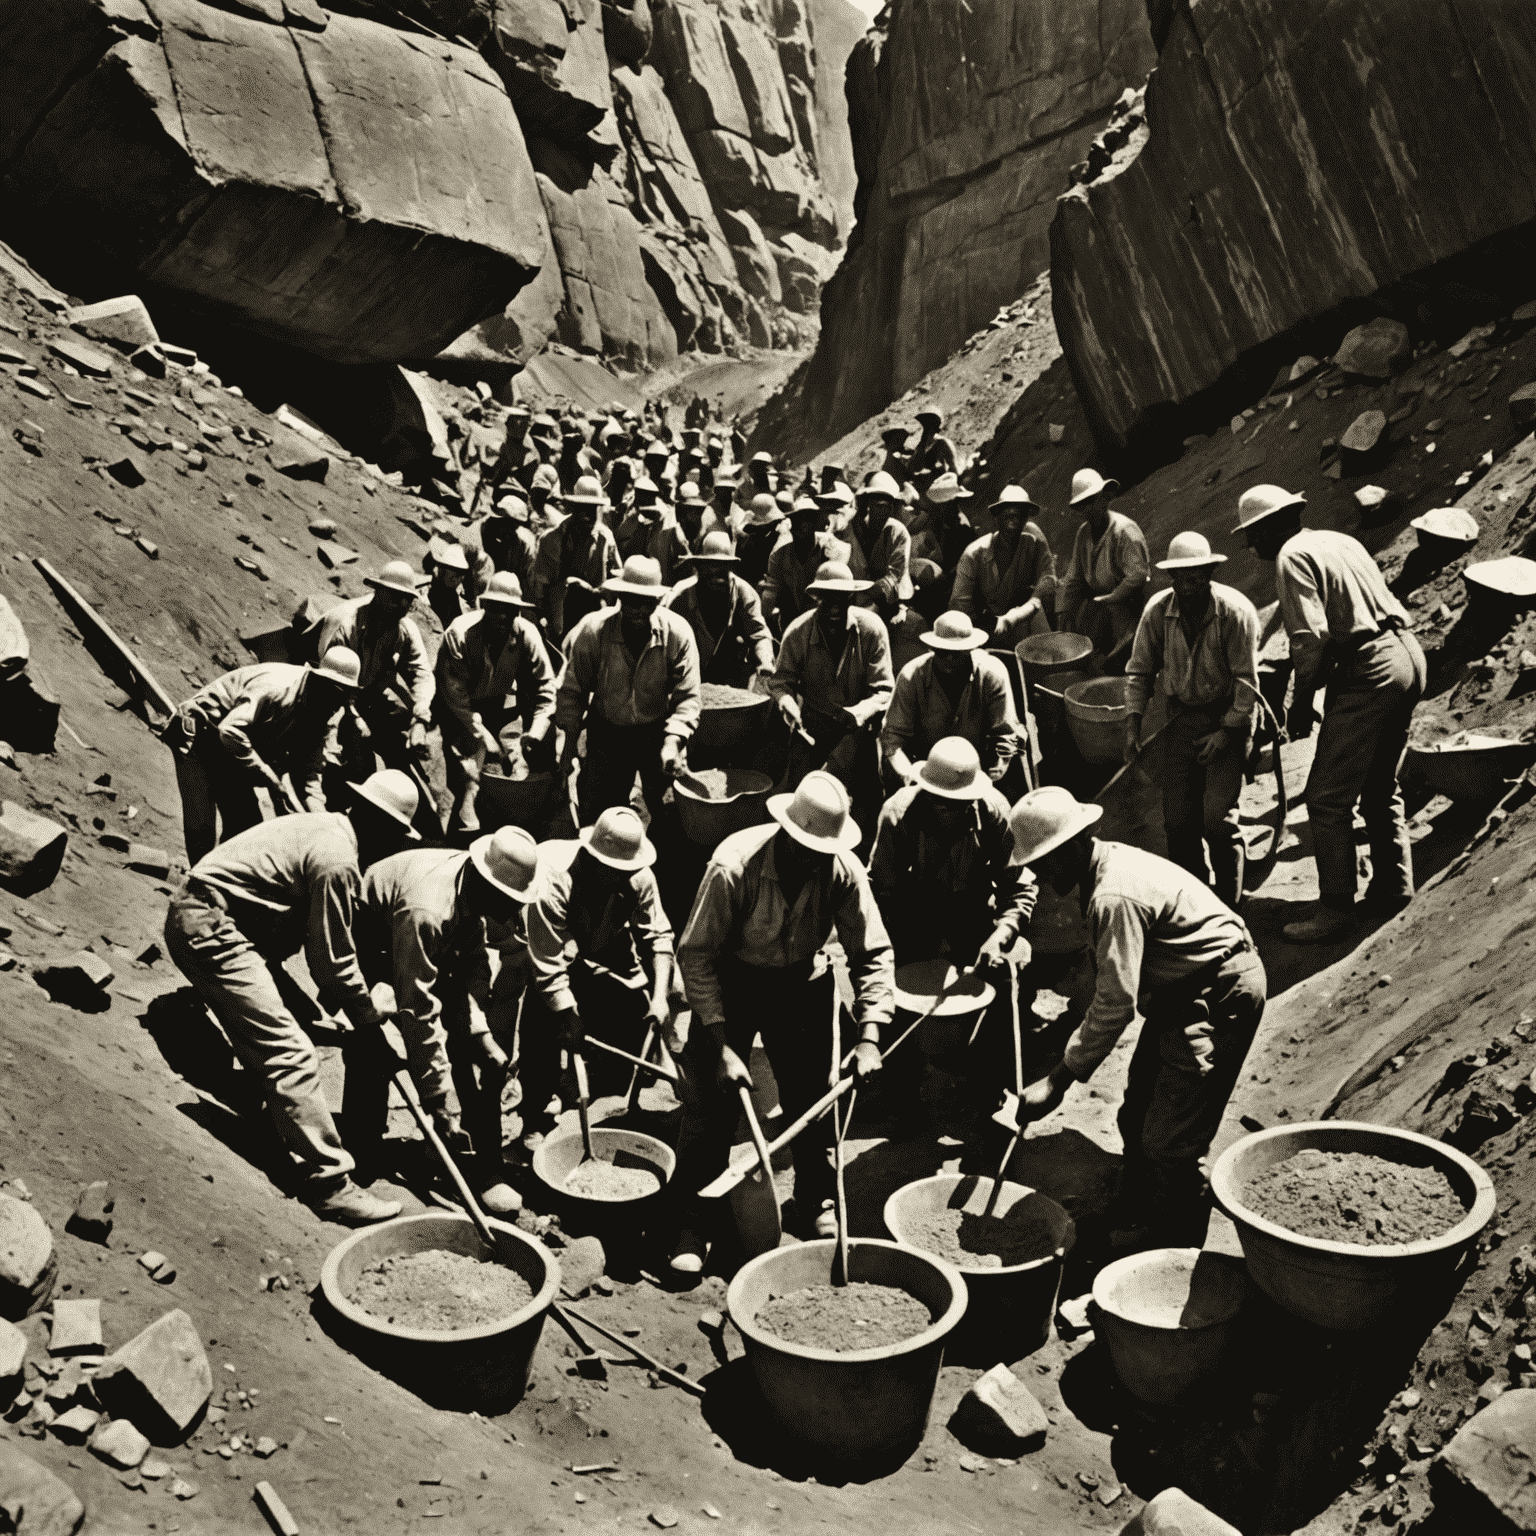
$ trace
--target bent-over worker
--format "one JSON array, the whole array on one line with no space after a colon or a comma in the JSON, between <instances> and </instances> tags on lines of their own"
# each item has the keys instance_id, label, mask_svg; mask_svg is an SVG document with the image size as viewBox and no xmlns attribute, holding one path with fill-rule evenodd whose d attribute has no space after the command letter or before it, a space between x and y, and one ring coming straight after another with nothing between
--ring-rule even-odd
<instances>
[{"instance_id":1,"label":"bent-over worker","mask_svg":"<svg viewBox=\"0 0 1536 1536\"><path fill-rule=\"evenodd\" d=\"M216 679L180 705L163 738L171 748L183 813L184 837L188 862L194 864L217 844L220 820L225 839L262 822L254 789L265 786L277 812L326 809L322 783L325 753L347 699L357 688L360 664L354 651L336 646L313 668L282 663L259 664L233 670ZM282 783L285 773L292 779L292 791Z\"/></svg>"},{"instance_id":2,"label":"bent-over worker","mask_svg":"<svg viewBox=\"0 0 1536 1536\"><path fill-rule=\"evenodd\" d=\"M677 955L694 1021L683 1053L685 1108L676 1181L683 1201L682 1230L671 1263L681 1273L699 1273L707 1250L705 1209L696 1192L725 1169L739 1112L738 1086L753 1087L749 1064L754 1037L762 1034L786 1124L793 1122L827 1090L836 985L831 963L822 951L834 927L847 959L859 1035L853 1069L860 1080L880 1070L879 1035L894 1013L894 969L890 942L863 866L853 854L860 838L843 784L820 771L810 773L793 792L771 796L766 805L776 825L753 827L726 837L715 851L698 890ZM802 1231L831 1236L836 1221L830 1210L829 1121L809 1126L792 1144L797 1212Z\"/></svg>"},{"instance_id":3,"label":"bent-over worker","mask_svg":"<svg viewBox=\"0 0 1536 1536\"><path fill-rule=\"evenodd\" d=\"M1293 942L1327 942L1341 937L1353 924L1356 899L1356 860L1353 814L1357 801L1371 845L1372 875L1366 905L1385 917L1403 909L1414 896L1412 853L1398 777L1413 712L1427 685L1426 659L1406 615L1365 546L1345 533L1300 528L1304 497L1262 484L1240 498L1238 527L1259 559L1276 563L1276 590L1296 672L1287 732L1293 741L1311 734L1315 691L1326 684L1325 714L1305 793L1322 898L1313 917L1285 925L1284 936Z\"/></svg>"},{"instance_id":4,"label":"bent-over worker","mask_svg":"<svg viewBox=\"0 0 1536 1536\"><path fill-rule=\"evenodd\" d=\"M1079 803L1064 787L1048 786L1026 793L1010 814L1015 859L1064 896L1076 888L1096 961L1095 993L1086 1014L1067 1044L1062 1062L1027 1088L1018 1113L1019 1124L1041 1119L1059 1105L1073 1084L1088 1081L1141 1009L1144 1018L1118 1120L1126 1156L1119 1199L1124 1217L1117 1241L1130 1245L1201 1246L1209 1214L1202 1196L1201 1159L1208 1151L1262 1016L1267 986L1265 971L1244 922L1202 882L1164 858L1091 835L1103 808Z\"/></svg>"},{"instance_id":5,"label":"bent-over worker","mask_svg":"<svg viewBox=\"0 0 1536 1536\"><path fill-rule=\"evenodd\" d=\"M1084 514L1063 579L1057 591L1058 628L1090 637L1099 653L1109 657L1129 645L1145 601L1150 575L1149 557L1142 529L1132 519L1111 509L1110 501L1119 484L1086 468L1074 474L1070 505L1082 507Z\"/></svg>"},{"instance_id":6,"label":"bent-over worker","mask_svg":"<svg viewBox=\"0 0 1536 1536\"><path fill-rule=\"evenodd\" d=\"M1139 750L1142 719L1158 682L1168 701L1168 719L1162 730L1162 802L1169 859L1204 880L1208 849L1215 893L1235 910L1243 896L1245 852L1237 811L1252 734L1258 689L1257 666L1259 618L1251 601L1235 589L1213 581L1214 569L1225 561L1198 532L1176 534L1157 569L1170 572L1173 586L1151 598L1140 619L1127 668L1125 758L1129 763Z\"/></svg>"},{"instance_id":7,"label":"bent-over worker","mask_svg":"<svg viewBox=\"0 0 1536 1536\"><path fill-rule=\"evenodd\" d=\"M409 776L384 769L357 786L348 813L308 813L279 818L239 833L197 862L169 906L165 929L166 950L219 1021L246 1070L261 1083L279 1139L297 1165L303 1182L301 1194L320 1215L355 1225L388 1219L400 1213L400 1204L376 1198L352 1183L355 1160L342 1144L319 1082L319 1059L314 1046L285 1001L278 976L284 960L302 947L323 1006L342 1010L356 1030L377 1030L387 1019L373 1004L356 952L353 927L363 868L394 853L410 838L419 795Z\"/></svg>"}]
</instances>

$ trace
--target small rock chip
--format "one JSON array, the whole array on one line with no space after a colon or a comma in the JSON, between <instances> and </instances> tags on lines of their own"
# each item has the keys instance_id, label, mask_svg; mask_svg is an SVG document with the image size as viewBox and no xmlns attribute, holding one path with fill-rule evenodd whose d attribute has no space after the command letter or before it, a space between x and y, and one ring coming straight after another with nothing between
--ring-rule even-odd
<instances>
[{"instance_id":1,"label":"small rock chip","mask_svg":"<svg viewBox=\"0 0 1536 1536\"><path fill-rule=\"evenodd\" d=\"M278 1443L272 1438L268 1436L263 1436L257 1439L253 1448L254 1454L258 1457L264 1459L268 1458L275 1454L279 1448Z\"/></svg>"},{"instance_id":2,"label":"small rock chip","mask_svg":"<svg viewBox=\"0 0 1536 1536\"><path fill-rule=\"evenodd\" d=\"M710 1519L718 1520L723 1518L721 1512L711 1504L706 1504L701 1507L703 1513Z\"/></svg>"},{"instance_id":3,"label":"small rock chip","mask_svg":"<svg viewBox=\"0 0 1536 1536\"><path fill-rule=\"evenodd\" d=\"M173 1470L172 1465L159 1456L149 1455L140 1463L138 1470L142 1477L152 1480L159 1480L171 1474Z\"/></svg>"},{"instance_id":4,"label":"small rock chip","mask_svg":"<svg viewBox=\"0 0 1536 1536\"><path fill-rule=\"evenodd\" d=\"M55 1418L49 1426L50 1431L68 1443L83 1443L96 1427L101 1417L98 1412L83 1405L77 1405Z\"/></svg>"},{"instance_id":5,"label":"small rock chip","mask_svg":"<svg viewBox=\"0 0 1536 1536\"><path fill-rule=\"evenodd\" d=\"M167 1262L166 1255L154 1250L149 1250L140 1254L137 1260L138 1264L148 1272L152 1274Z\"/></svg>"},{"instance_id":6,"label":"small rock chip","mask_svg":"<svg viewBox=\"0 0 1536 1536\"><path fill-rule=\"evenodd\" d=\"M130 1421L106 1419L101 1422L91 1438L89 1447L96 1455L123 1469L136 1468L143 1462L150 1449L150 1441Z\"/></svg>"},{"instance_id":7,"label":"small rock chip","mask_svg":"<svg viewBox=\"0 0 1536 1536\"><path fill-rule=\"evenodd\" d=\"M198 1485L180 1477L175 1477L168 1486L168 1492L177 1499L183 1501L193 1499L200 1491Z\"/></svg>"},{"instance_id":8,"label":"small rock chip","mask_svg":"<svg viewBox=\"0 0 1536 1536\"><path fill-rule=\"evenodd\" d=\"M114 480L128 488L135 488L144 484L146 478L132 458L125 457L106 466L106 471Z\"/></svg>"},{"instance_id":9,"label":"small rock chip","mask_svg":"<svg viewBox=\"0 0 1536 1536\"><path fill-rule=\"evenodd\" d=\"M961 1469L969 1473L977 1473L985 1468L986 1462L981 1458L969 1454L960 1456L958 1463Z\"/></svg>"},{"instance_id":10,"label":"small rock chip","mask_svg":"<svg viewBox=\"0 0 1536 1536\"><path fill-rule=\"evenodd\" d=\"M1005 1365L999 1364L979 1378L961 1400L954 1418L964 1438L1017 1453L1038 1447L1046 1439L1050 1424L1045 1412L1024 1384Z\"/></svg>"},{"instance_id":11,"label":"small rock chip","mask_svg":"<svg viewBox=\"0 0 1536 1536\"><path fill-rule=\"evenodd\" d=\"M672 1506L659 1506L651 1511L649 1518L658 1528L669 1529L678 1525L680 1518L679 1514Z\"/></svg>"}]
</instances>

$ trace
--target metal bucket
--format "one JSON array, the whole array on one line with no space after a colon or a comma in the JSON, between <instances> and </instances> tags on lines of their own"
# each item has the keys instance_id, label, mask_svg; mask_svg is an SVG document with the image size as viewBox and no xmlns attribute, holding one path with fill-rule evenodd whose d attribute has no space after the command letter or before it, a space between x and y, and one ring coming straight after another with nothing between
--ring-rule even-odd
<instances>
[{"instance_id":1,"label":"metal bucket","mask_svg":"<svg viewBox=\"0 0 1536 1536\"><path fill-rule=\"evenodd\" d=\"M771 1297L831 1282L836 1240L808 1241L761 1254L740 1269L728 1288L726 1308L743 1338L758 1387L781 1432L836 1463L881 1461L909 1453L923 1437L948 1338L963 1319L967 1305L966 1281L955 1268L932 1255L882 1240L859 1238L849 1241L849 1280L898 1287L926 1303L935 1319L927 1330L891 1346L842 1352L791 1343L757 1324L757 1315Z\"/></svg>"},{"instance_id":2,"label":"metal bucket","mask_svg":"<svg viewBox=\"0 0 1536 1536\"><path fill-rule=\"evenodd\" d=\"M699 724L689 743L690 756L700 764L720 761L735 753L756 751L772 702L768 695L752 702L726 707L706 707L702 710Z\"/></svg>"},{"instance_id":3,"label":"metal bucket","mask_svg":"<svg viewBox=\"0 0 1536 1536\"><path fill-rule=\"evenodd\" d=\"M1115 1371L1124 1386L1144 1402L1169 1407L1190 1400L1221 1371L1232 1325L1246 1298L1247 1284L1241 1262L1224 1255L1191 1249L1155 1249L1122 1259L1103 1268L1094 1280L1095 1325L1107 1344Z\"/></svg>"},{"instance_id":4,"label":"metal bucket","mask_svg":"<svg viewBox=\"0 0 1536 1536\"><path fill-rule=\"evenodd\" d=\"M521 779L513 779L492 770L489 763L482 773L480 792L476 807L482 831L491 832L508 825L518 826L538 836L543 834L559 776L552 773L533 774Z\"/></svg>"},{"instance_id":5,"label":"metal bucket","mask_svg":"<svg viewBox=\"0 0 1536 1536\"><path fill-rule=\"evenodd\" d=\"M1462 732L1447 740L1426 745L1409 745L1409 755L1434 790L1456 801L1493 800L1503 795L1509 784L1536 761L1536 744Z\"/></svg>"},{"instance_id":6,"label":"metal bucket","mask_svg":"<svg viewBox=\"0 0 1536 1536\"><path fill-rule=\"evenodd\" d=\"M1103 677L1073 684L1064 693L1065 716L1074 742L1085 761L1098 764L1121 763L1124 758L1127 680L1123 677Z\"/></svg>"},{"instance_id":7,"label":"metal bucket","mask_svg":"<svg viewBox=\"0 0 1536 1536\"><path fill-rule=\"evenodd\" d=\"M657 1174L661 1188L645 1197L628 1200L611 1200L574 1193L565 1187L565 1181L584 1158L584 1145L579 1129L548 1137L534 1152L531 1169L555 1196L565 1229L576 1234L639 1230L660 1205L676 1168L676 1154L665 1142L643 1133L617 1127L593 1126L590 1133L595 1158L610 1161L622 1156L631 1166L643 1164Z\"/></svg>"},{"instance_id":8,"label":"metal bucket","mask_svg":"<svg viewBox=\"0 0 1536 1536\"><path fill-rule=\"evenodd\" d=\"M693 842L712 849L726 836L751 826L763 824L769 820L766 805L775 785L769 775L754 769L727 769L726 794L720 798L702 796L690 789L680 780L674 781L674 797L680 823L685 835Z\"/></svg>"},{"instance_id":9,"label":"metal bucket","mask_svg":"<svg viewBox=\"0 0 1536 1536\"><path fill-rule=\"evenodd\" d=\"M973 975L917 1028L917 1043L926 1056L943 1055L964 1049L970 1043L986 1011L996 996L994 987ZM927 1012L934 1000L957 976L957 968L944 958L909 963L896 970L896 995L897 1017L891 1038L898 1037L911 1021Z\"/></svg>"},{"instance_id":10,"label":"metal bucket","mask_svg":"<svg viewBox=\"0 0 1536 1536\"><path fill-rule=\"evenodd\" d=\"M1025 681L1032 686L1058 673L1079 670L1093 652L1093 642L1087 637L1067 632L1049 632L1044 634L1028 636L1016 644L1014 651Z\"/></svg>"},{"instance_id":11,"label":"metal bucket","mask_svg":"<svg viewBox=\"0 0 1536 1536\"><path fill-rule=\"evenodd\" d=\"M374 1367L437 1406L500 1412L516 1403L523 1395L548 1308L560 1286L560 1269L551 1252L505 1222L489 1221L498 1241L498 1259L521 1275L535 1294L519 1311L486 1326L454 1330L429 1330L397 1326L360 1308L351 1299L363 1271L388 1258L437 1248L493 1262L468 1216L433 1212L394 1219L354 1233L331 1251L322 1268L320 1288L342 1325L347 1345Z\"/></svg>"},{"instance_id":12,"label":"metal bucket","mask_svg":"<svg viewBox=\"0 0 1536 1536\"><path fill-rule=\"evenodd\" d=\"M1005 1181L992 1216L1000 1222L1029 1223L1029 1237L1039 1236L1039 1253L1023 1262L995 1267L954 1264L966 1281L969 1299L966 1315L952 1337L945 1354L951 1362L983 1367L1018 1360L1042 1346L1048 1339L1066 1253L1075 1243L1075 1226L1069 1213L1055 1201L1025 1185ZM992 1178L943 1172L901 1187L885 1201L884 1223L896 1242L928 1252L914 1232L914 1222L946 1209L960 1209L980 1219L992 1194Z\"/></svg>"}]
</instances>

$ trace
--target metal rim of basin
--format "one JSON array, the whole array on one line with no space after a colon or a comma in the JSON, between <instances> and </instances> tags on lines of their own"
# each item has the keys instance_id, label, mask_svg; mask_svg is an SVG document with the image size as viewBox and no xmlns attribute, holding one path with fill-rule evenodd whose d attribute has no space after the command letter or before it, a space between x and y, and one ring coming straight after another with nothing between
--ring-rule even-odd
<instances>
[{"instance_id":1,"label":"metal rim of basin","mask_svg":"<svg viewBox=\"0 0 1536 1536\"><path fill-rule=\"evenodd\" d=\"M1312 1252L1370 1261L1416 1258L1449 1250L1473 1241L1493 1217L1497 1208L1497 1193L1491 1177L1473 1159L1445 1143L1405 1129L1366 1122L1322 1120L1265 1129L1245 1136L1222 1153L1210 1174L1210 1187L1217 1203L1228 1216L1272 1238ZM1474 1198L1463 1220L1437 1236L1404 1244L1366 1245L1311 1238L1258 1215L1240 1201L1238 1167L1255 1146L1274 1140L1296 1140L1295 1153L1306 1149L1306 1143L1296 1139L1308 1133L1341 1132L1383 1137L1426 1150L1430 1165L1449 1163L1462 1171L1472 1183Z\"/></svg>"},{"instance_id":2,"label":"metal rim of basin","mask_svg":"<svg viewBox=\"0 0 1536 1536\"><path fill-rule=\"evenodd\" d=\"M989 1196L994 1179L986 1175L940 1173L904 1184L888 1197L882 1211L883 1220L897 1243L928 1256L942 1257L902 1234L899 1206L903 1195L924 1186L948 1185L950 1196L968 1179L976 1181L972 1196L984 1193ZM1053 1200L1066 1217L1069 1225L1069 1237L1064 1246L1038 1258L1018 1264L993 1267L969 1266L945 1260L969 1281L973 1277L985 1279L1025 1274L1054 1263L1060 1263L1075 1244L1075 1224L1069 1214ZM1003 1198L1012 1188L1021 1191L1021 1197L1043 1193L1031 1187L1004 1179Z\"/></svg>"},{"instance_id":3,"label":"metal rim of basin","mask_svg":"<svg viewBox=\"0 0 1536 1536\"><path fill-rule=\"evenodd\" d=\"M1232 1283L1225 1301L1226 1310L1197 1324L1174 1323L1166 1324L1128 1315L1115 1305L1112 1289L1119 1281L1160 1263L1166 1263L1169 1255L1191 1255L1191 1274L1199 1261L1203 1250L1196 1248L1182 1249L1152 1249L1128 1255L1105 1266L1094 1278L1091 1295L1094 1307L1130 1327L1170 1334L1193 1334L1228 1325L1242 1309L1248 1297L1249 1282L1239 1279L1242 1272L1233 1260Z\"/></svg>"},{"instance_id":4,"label":"metal rim of basin","mask_svg":"<svg viewBox=\"0 0 1536 1536\"><path fill-rule=\"evenodd\" d=\"M759 1347L806 1360L836 1364L861 1364L913 1353L941 1342L962 1319L970 1298L964 1276L957 1267L926 1251L885 1239L849 1237L850 1267L853 1253L858 1247L878 1247L896 1249L931 1265L951 1287L950 1307L924 1331L896 1344L853 1351L841 1351L796 1344L756 1324L756 1315L746 1318L741 1302L743 1279L756 1269L770 1265L777 1255L794 1249L776 1249L748 1261L731 1281L726 1298L727 1313L745 1339ZM837 1240L833 1237L796 1245L799 1249L835 1248Z\"/></svg>"},{"instance_id":5,"label":"metal rim of basin","mask_svg":"<svg viewBox=\"0 0 1536 1536\"><path fill-rule=\"evenodd\" d=\"M1087 637L1064 631L1055 631L1027 637L1017 643L1013 651L1019 661L1038 670L1064 670L1074 667L1092 653L1094 643Z\"/></svg>"},{"instance_id":6,"label":"metal rim of basin","mask_svg":"<svg viewBox=\"0 0 1536 1536\"><path fill-rule=\"evenodd\" d=\"M750 776L756 782L731 794L718 797L701 795L690 789L680 780L674 780L672 786L675 794L683 796L702 805L724 806L749 795L764 795L772 790L774 782L770 775L753 769L729 769L723 771Z\"/></svg>"},{"instance_id":7,"label":"metal rim of basin","mask_svg":"<svg viewBox=\"0 0 1536 1536\"><path fill-rule=\"evenodd\" d=\"M560 1266L548 1250L513 1226L488 1217L494 1231L517 1241L538 1256L544 1267L544 1282L527 1304L493 1323L452 1330L430 1330L396 1325L356 1305L342 1290L338 1276L341 1263L352 1248L383 1233L426 1222L455 1221L474 1230L470 1216L441 1211L402 1216L355 1231L331 1250L323 1264L320 1278L322 1291L330 1305L351 1323L379 1335L411 1342L447 1344L493 1339L545 1312L559 1291Z\"/></svg>"},{"instance_id":8,"label":"metal rim of basin","mask_svg":"<svg viewBox=\"0 0 1536 1536\"><path fill-rule=\"evenodd\" d=\"M1069 686L1065 691L1064 696L1069 714L1094 723L1111 720L1127 713L1126 698L1127 680L1123 677L1096 677ZM1093 696L1096 692L1106 695L1106 702L1101 702Z\"/></svg>"},{"instance_id":9,"label":"metal rim of basin","mask_svg":"<svg viewBox=\"0 0 1536 1536\"><path fill-rule=\"evenodd\" d=\"M532 1166L534 1173L546 1187L564 1199L607 1209L617 1209L655 1199L668 1187L676 1169L676 1154L664 1141L645 1133L614 1127L592 1126L591 1135L595 1154L605 1141L618 1136L627 1144L637 1140L645 1144L640 1150L626 1144L622 1149L636 1156L653 1158L650 1164L660 1181L660 1188L643 1196L619 1198L577 1193L566 1188L563 1179L557 1183L548 1170L552 1154L573 1142L581 1143L581 1133L578 1127L547 1138L534 1152ZM568 1177L577 1164L564 1177Z\"/></svg>"}]
</instances>

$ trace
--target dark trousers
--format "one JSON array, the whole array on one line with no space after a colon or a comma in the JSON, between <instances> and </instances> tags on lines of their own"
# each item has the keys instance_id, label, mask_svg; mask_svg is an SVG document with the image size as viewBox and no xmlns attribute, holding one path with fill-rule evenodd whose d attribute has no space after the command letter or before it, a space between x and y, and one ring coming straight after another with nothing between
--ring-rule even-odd
<instances>
[{"instance_id":1,"label":"dark trousers","mask_svg":"<svg viewBox=\"0 0 1536 1536\"><path fill-rule=\"evenodd\" d=\"M831 1065L830 1017L836 983L831 970L811 980L811 964L769 970L722 960L721 979L727 1017L726 1040L744 1062L749 1062L754 1035L761 1033L779 1095L784 1130L828 1090ZM697 1191L725 1170L741 1112L738 1095L724 1093L717 1084L716 1033L695 1022L683 1055L679 1094L685 1104L676 1181L684 1224L699 1227L720 1216L719 1202L698 1200ZM795 1179L795 1199L802 1220L812 1220L833 1192L833 1175L828 1160L831 1132L831 1115L802 1132L791 1145ZM846 1028L841 1043L843 1055L856 1044L856 1034ZM770 1126L764 1133L770 1140L775 1133Z\"/></svg>"},{"instance_id":2,"label":"dark trousers","mask_svg":"<svg viewBox=\"0 0 1536 1536\"><path fill-rule=\"evenodd\" d=\"M1190 708L1170 699L1170 718L1162 733L1162 791L1164 823L1169 859L1203 881L1207 880L1207 849L1214 892L1235 910L1242 897L1246 854L1237 810L1250 738L1249 732L1230 731L1227 745L1207 764L1200 763L1197 741L1220 728L1227 705L1221 704L1208 708Z\"/></svg>"},{"instance_id":3,"label":"dark trousers","mask_svg":"<svg viewBox=\"0 0 1536 1536\"><path fill-rule=\"evenodd\" d=\"M637 773L640 779L646 807L653 822L659 817L667 784L660 762L665 720L637 726L614 726L591 712L586 720L586 750L578 785L580 812L583 826L591 826L605 808L629 805Z\"/></svg>"},{"instance_id":4,"label":"dark trousers","mask_svg":"<svg viewBox=\"0 0 1536 1536\"><path fill-rule=\"evenodd\" d=\"M1263 1013L1267 988L1265 968L1251 948L1150 994L1142 1031L1130 1064L1126 1094L1118 1118L1125 1158L1120 1197L1127 1224L1153 1227L1163 1242L1200 1245L1207 1219L1199 1163L1210 1147Z\"/></svg>"},{"instance_id":5,"label":"dark trousers","mask_svg":"<svg viewBox=\"0 0 1536 1536\"><path fill-rule=\"evenodd\" d=\"M649 994L647 987L630 988L605 971L594 971L578 960L570 969L570 985L586 1032L636 1056L643 1042ZM532 994L525 1001L518 1039L517 1071L522 1093L525 1120L539 1120L551 1098L560 1094L562 1041L559 1015L552 1014L539 996ZM590 1089L594 1096L623 1090L629 1079L629 1066L599 1050L585 1053Z\"/></svg>"},{"instance_id":6,"label":"dark trousers","mask_svg":"<svg viewBox=\"0 0 1536 1536\"><path fill-rule=\"evenodd\" d=\"M219 842L221 830L223 840L260 823L263 816L249 777L221 745L215 728L196 721L189 730L183 716L174 717L163 738L171 750L182 804L185 848L189 865L195 864Z\"/></svg>"}]
</instances>

